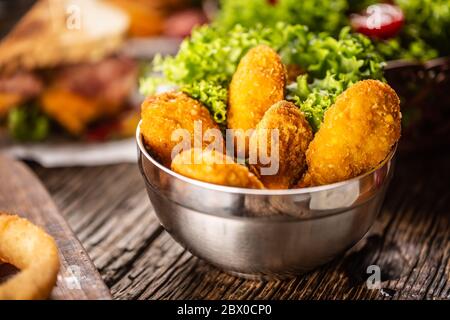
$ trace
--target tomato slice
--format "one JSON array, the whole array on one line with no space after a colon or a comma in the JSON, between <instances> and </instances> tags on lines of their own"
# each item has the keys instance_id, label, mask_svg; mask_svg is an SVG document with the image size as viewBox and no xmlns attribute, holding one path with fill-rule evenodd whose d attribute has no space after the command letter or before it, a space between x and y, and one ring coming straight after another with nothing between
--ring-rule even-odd
<instances>
[{"instance_id":1,"label":"tomato slice","mask_svg":"<svg viewBox=\"0 0 450 320\"><path fill-rule=\"evenodd\" d=\"M385 3L378 4L372 5L359 14L354 14L350 17L352 28L356 31L372 38L387 39L394 37L399 33L404 23L404 15L401 9L397 6Z\"/></svg>"}]
</instances>

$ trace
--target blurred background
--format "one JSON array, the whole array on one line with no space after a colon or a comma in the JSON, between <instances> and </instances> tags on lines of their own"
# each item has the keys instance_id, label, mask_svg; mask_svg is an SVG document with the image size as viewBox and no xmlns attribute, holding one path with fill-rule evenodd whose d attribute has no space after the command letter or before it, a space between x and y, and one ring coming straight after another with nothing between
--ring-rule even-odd
<instances>
[{"instance_id":1,"label":"blurred background","mask_svg":"<svg viewBox=\"0 0 450 320\"><path fill-rule=\"evenodd\" d=\"M374 298L374 291L363 292L362 284L367 277L366 265L380 265L390 282L388 294L410 299L448 297L448 266L450 173L448 169L450 136L450 0L130 0L0 0L0 152L25 160L47 189L94 262L115 298L234 298L265 297L272 298ZM232 280L219 271L192 257L171 240L154 215L136 161L135 129L140 117L139 108L144 97L139 91L139 80L152 71L151 64L156 55L174 55L194 27L210 22L226 32L239 24L249 29L259 24L272 26L280 21L306 25L315 32L326 32L336 36L344 28L369 36L386 62L385 77L402 99L403 129L395 175L382 212L365 244L346 258L292 282L265 283L257 287L250 281ZM4 186L22 185L33 191L37 187L27 179L19 184L3 181ZM14 172L12 182L21 180L20 175ZM6 161L5 172L12 171Z\"/></svg>"},{"instance_id":2,"label":"blurred background","mask_svg":"<svg viewBox=\"0 0 450 320\"><path fill-rule=\"evenodd\" d=\"M80 141L101 141L131 137L139 120L138 107L143 98L137 91L138 80L155 54L175 54L182 39L189 35L194 26L206 23L205 3L199 0L106 0L102 1L70 0L21 0L15 1L0 0L0 35L2 39L0 46L0 122L4 143L46 141L54 137ZM78 31L76 23L81 23Z\"/></svg>"},{"instance_id":3,"label":"blurred background","mask_svg":"<svg viewBox=\"0 0 450 320\"><path fill-rule=\"evenodd\" d=\"M128 33L129 37L143 37L167 35L168 36L183 36L188 35L193 25L205 22L206 18L204 8L214 4L214 1L191 0L104 0L104 1L121 9L130 17L131 21ZM38 0L0 0L0 36L5 36L17 22Z\"/></svg>"}]
</instances>

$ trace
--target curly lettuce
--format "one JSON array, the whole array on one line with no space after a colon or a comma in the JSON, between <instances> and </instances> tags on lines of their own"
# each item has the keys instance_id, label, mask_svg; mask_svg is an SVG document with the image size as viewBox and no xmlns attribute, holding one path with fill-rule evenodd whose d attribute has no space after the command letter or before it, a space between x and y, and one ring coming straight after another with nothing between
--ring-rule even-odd
<instances>
[{"instance_id":1,"label":"curly lettuce","mask_svg":"<svg viewBox=\"0 0 450 320\"><path fill-rule=\"evenodd\" d=\"M153 62L153 71L162 73L163 77L150 77L141 81L141 91L146 95L154 93L157 87L165 82L179 86L181 90L200 101L208 107L217 123L222 124L226 123L226 108L228 93L228 85L242 56L251 48L264 41L262 29L248 30L238 26L229 32L220 32L213 27L204 26L194 31L191 37L183 42L178 53L175 57L165 57L157 56Z\"/></svg>"},{"instance_id":2,"label":"curly lettuce","mask_svg":"<svg viewBox=\"0 0 450 320\"><path fill-rule=\"evenodd\" d=\"M339 34L341 28L350 24L349 17L351 12L359 12L371 5L382 2L378 0L278 0L274 6L267 0L221 0L221 10L214 23L222 29L231 30L237 23L249 28L262 24L273 28L280 21L290 24L302 24L308 26L309 30L319 32L324 31L335 36ZM378 52L387 60L398 59L411 59L423 61L450 54L450 0L395 0L394 3L401 7L405 14L406 22L402 30L398 36L387 41L375 40L375 46Z\"/></svg>"},{"instance_id":3,"label":"curly lettuce","mask_svg":"<svg viewBox=\"0 0 450 320\"><path fill-rule=\"evenodd\" d=\"M175 85L192 97L202 102L209 110L218 124L225 126L229 84L241 58L252 48L260 44L266 44L278 52L285 65L297 65L307 73L298 77L297 82L289 86L287 98L297 104L306 115L313 128L317 130L322 122L324 112L334 101L335 97L355 82L362 79L383 79L382 58L376 52L369 39L361 35L350 34L348 28L343 29L337 39L323 33L317 34L308 30L306 26L279 23L273 27L263 27L259 25L254 28L245 28L239 25L228 31L212 26L206 26L196 29L190 38L185 40L176 56L164 58L158 57L153 61L153 71L163 75L142 80L141 89L144 94L154 94L157 85L166 84Z\"/></svg>"},{"instance_id":4,"label":"curly lettuce","mask_svg":"<svg viewBox=\"0 0 450 320\"><path fill-rule=\"evenodd\" d=\"M262 23L266 26L272 27L281 21L288 24L300 24L307 25L311 31L325 31L337 35L340 29L347 24L347 18L345 13L348 9L348 5L347 0L335 0L331 1L315 0L278 0L275 6L267 0L221 0L221 9L216 22L218 26L227 29L232 29L237 23L248 28L256 25Z\"/></svg>"}]
</instances>

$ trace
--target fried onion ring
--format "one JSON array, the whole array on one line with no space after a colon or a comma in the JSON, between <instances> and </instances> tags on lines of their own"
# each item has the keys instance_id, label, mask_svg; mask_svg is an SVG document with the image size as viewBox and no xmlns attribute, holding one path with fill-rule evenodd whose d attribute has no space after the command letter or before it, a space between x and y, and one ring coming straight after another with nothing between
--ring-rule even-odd
<instances>
[{"instance_id":1,"label":"fried onion ring","mask_svg":"<svg viewBox=\"0 0 450 320\"><path fill-rule=\"evenodd\" d=\"M9 215L0 212L0 260L14 266L21 271L0 285L0 300L39 300L48 298L52 290L56 283L57 276L59 269L59 260L57 247L55 241L41 229L31 223L27 220L17 216Z\"/></svg>"}]
</instances>

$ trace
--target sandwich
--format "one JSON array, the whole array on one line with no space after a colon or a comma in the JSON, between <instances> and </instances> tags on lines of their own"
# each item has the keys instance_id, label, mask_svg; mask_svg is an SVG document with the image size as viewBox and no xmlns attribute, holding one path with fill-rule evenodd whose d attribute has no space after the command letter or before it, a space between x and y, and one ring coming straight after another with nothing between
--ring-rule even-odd
<instances>
[{"instance_id":1,"label":"sandwich","mask_svg":"<svg viewBox=\"0 0 450 320\"><path fill-rule=\"evenodd\" d=\"M119 53L129 26L129 17L118 8L100 0L39 0L0 43L0 119L9 126L10 131L18 138L35 140L45 138L50 128L58 127L75 137L84 137L95 126L123 115L130 106L130 98L135 91L137 82L137 65L134 60Z\"/></svg>"}]
</instances>

